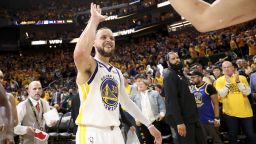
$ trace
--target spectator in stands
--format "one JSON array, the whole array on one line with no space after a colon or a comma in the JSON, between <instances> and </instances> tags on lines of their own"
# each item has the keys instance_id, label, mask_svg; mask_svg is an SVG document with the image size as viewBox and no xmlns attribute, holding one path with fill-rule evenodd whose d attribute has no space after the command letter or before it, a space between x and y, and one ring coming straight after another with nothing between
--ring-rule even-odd
<instances>
[{"instance_id":1,"label":"spectator in stands","mask_svg":"<svg viewBox=\"0 0 256 144\"><path fill-rule=\"evenodd\" d=\"M229 143L233 144L237 144L237 137L239 129L239 125L241 124L243 128L243 130L246 136L247 136L248 144L252 144L256 143L256 139L255 134L253 130L253 114L251 106L247 96L251 93L251 90L249 85L245 77L238 74L231 62L225 60L222 64L222 68L224 76L222 76L218 78L215 84L217 84L215 86L220 96L222 97L223 109L224 116L227 124L229 137Z\"/></svg>"},{"instance_id":2,"label":"spectator in stands","mask_svg":"<svg viewBox=\"0 0 256 144\"><path fill-rule=\"evenodd\" d=\"M222 69L221 68L216 66L215 68L214 66L212 73L213 71L213 75L216 81L221 75L222 77Z\"/></svg>"},{"instance_id":3,"label":"spectator in stands","mask_svg":"<svg viewBox=\"0 0 256 144\"><path fill-rule=\"evenodd\" d=\"M158 69L155 74L154 83L162 86L163 84L163 77Z\"/></svg>"},{"instance_id":4,"label":"spectator in stands","mask_svg":"<svg viewBox=\"0 0 256 144\"><path fill-rule=\"evenodd\" d=\"M250 84L252 96L256 99L256 69L253 69L253 71L250 77ZM256 56L253 57L254 64L256 64Z\"/></svg>"},{"instance_id":5,"label":"spectator in stands","mask_svg":"<svg viewBox=\"0 0 256 144\"><path fill-rule=\"evenodd\" d=\"M29 85L28 91L29 97L28 99L22 102L17 105L18 119L18 124L14 129L15 134L17 135L21 135L22 137L22 143L25 144L34 144L35 132L36 128L42 131L45 131L45 120L43 116L43 114L49 111L50 107L47 101L43 100L41 97L43 91L42 90L41 83L38 81L32 81ZM50 127L55 125L57 121L51 121L49 125Z\"/></svg>"},{"instance_id":6,"label":"spectator in stands","mask_svg":"<svg viewBox=\"0 0 256 144\"><path fill-rule=\"evenodd\" d=\"M67 111L68 113L71 109L71 102L73 95L73 90L71 89L68 90L67 88L64 88L62 89L63 93L61 94L61 98L60 113L61 111L64 115Z\"/></svg>"},{"instance_id":7,"label":"spectator in stands","mask_svg":"<svg viewBox=\"0 0 256 144\"><path fill-rule=\"evenodd\" d=\"M254 36L249 36L249 37L246 43L247 43L249 51L249 54L247 55L251 56L256 55L256 42L254 38L252 37Z\"/></svg>"},{"instance_id":8,"label":"spectator in stands","mask_svg":"<svg viewBox=\"0 0 256 144\"><path fill-rule=\"evenodd\" d=\"M60 110L61 100L61 93L59 89L57 89L53 94L52 98L51 105L57 109L58 110Z\"/></svg>"},{"instance_id":9,"label":"spectator in stands","mask_svg":"<svg viewBox=\"0 0 256 144\"><path fill-rule=\"evenodd\" d=\"M74 95L71 102L71 116L74 121L76 120L79 113L80 104L80 100L79 95L78 93ZM77 131L77 127L78 127L75 123L75 127L73 133L75 135Z\"/></svg>"},{"instance_id":10,"label":"spectator in stands","mask_svg":"<svg viewBox=\"0 0 256 144\"><path fill-rule=\"evenodd\" d=\"M13 128L18 124L17 111L15 107L16 105L16 100L14 96L10 93L7 93L6 91L6 96L8 100L9 104L11 107L10 106L11 112L11 120L9 121L10 123L10 128L7 129L7 136L8 136L6 140L7 141L10 143L14 143L14 138L13 140L14 131L13 133L14 129ZM4 75L2 71L0 69L0 84L2 85L3 83Z\"/></svg>"},{"instance_id":11,"label":"spectator in stands","mask_svg":"<svg viewBox=\"0 0 256 144\"><path fill-rule=\"evenodd\" d=\"M197 71L198 71L204 74L203 79L203 81L209 84L212 84L213 81L212 78L208 72L204 70L203 66L201 65L203 64L198 64L200 63L196 64L196 67Z\"/></svg>"},{"instance_id":12,"label":"spectator in stands","mask_svg":"<svg viewBox=\"0 0 256 144\"><path fill-rule=\"evenodd\" d=\"M151 90L149 89L149 85L150 83L148 79L144 79L138 83L138 87L139 93L133 97L132 98L132 99L141 110L145 117L151 121L159 130L160 128L160 121L162 121L165 115L166 111L165 104L163 99L157 91ZM154 143L154 139L150 134L150 133L147 128L143 125L137 120L136 121L136 126L137 124L136 131L140 141L140 143L148 143L146 144Z\"/></svg>"},{"instance_id":13,"label":"spectator in stands","mask_svg":"<svg viewBox=\"0 0 256 144\"><path fill-rule=\"evenodd\" d=\"M4 144L9 142L13 142L13 134L9 133L9 130L12 129L13 129L13 127L12 123L10 123L12 120L12 114L11 109L12 109L3 86L2 85L0 82L0 143L2 144L2 143ZM1 75L0 77L1 79Z\"/></svg>"},{"instance_id":14,"label":"spectator in stands","mask_svg":"<svg viewBox=\"0 0 256 144\"><path fill-rule=\"evenodd\" d=\"M175 142L173 143L186 144L188 143L193 144L197 144L201 143L202 144L206 143L206 141L202 135L203 135L201 127L199 123L198 114L195 100L193 95L190 91L189 87L189 83L186 77L184 76L180 59L177 53L169 52L166 57L167 62L169 67L164 72L164 93L166 104L166 121L173 129L174 127L175 132L178 136L174 138Z\"/></svg>"},{"instance_id":15,"label":"spectator in stands","mask_svg":"<svg viewBox=\"0 0 256 144\"><path fill-rule=\"evenodd\" d=\"M195 97L196 102L199 114L199 119L203 129L204 135L205 137L209 136L213 138L213 143L216 144L220 144L222 143L219 135L218 128L220 125L219 105L217 92L215 88L210 84L208 84L202 81L203 75L203 74L197 71L193 71L191 74L191 78L194 84L192 91Z\"/></svg>"},{"instance_id":16,"label":"spectator in stands","mask_svg":"<svg viewBox=\"0 0 256 144\"><path fill-rule=\"evenodd\" d=\"M248 75L246 73L246 63L247 63L245 59L238 59L236 62L237 66L237 70L240 76L241 75L242 75L246 77L247 79L248 77Z\"/></svg>"}]
</instances>

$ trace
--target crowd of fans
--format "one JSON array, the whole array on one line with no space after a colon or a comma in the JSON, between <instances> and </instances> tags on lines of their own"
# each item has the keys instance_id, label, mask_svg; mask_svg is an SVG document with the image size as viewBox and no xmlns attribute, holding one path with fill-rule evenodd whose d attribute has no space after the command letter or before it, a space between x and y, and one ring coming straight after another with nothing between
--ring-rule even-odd
<instances>
[{"instance_id":1,"label":"crowd of fans","mask_svg":"<svg viewBox=\"0 0 256 144\"><path fill-rule=\"evenodd\" d=\"M186 59L184 64L188 67L187 68L197 62L201 57L206 57L210 60L209 65L218 61L211 61L211 56L222 53L226 53L230 50L234 52L233 54L229 52L231 58L235 59L238 58L247 58L248 62L251 62L249 58L256 54L255 32L256 33L255 21L253 21L248 23L218 31L202 34L196 33L181 33L177 35L171 35L153 34L147 37L142 37L132 40L132 42L122 42L124 41L117 42L116 53L112 60L112 64L121 69L123 73L128 73L131 77L135 77L138 74L146 73L149 68L148 64L154 71L150 74L154 75L157 70L157 65L162 64L165 68L165 54L169 51L173 51L178 52L181 57ZM43 87L47 87L53 81L63 78L71 78L76 76L76 70L73 61L72 54L72 50L66 51L59 49L57 49L52 52L30 53L23 52L23 56L10 54L1 54L0 58L1 62L0 67L5 74L5 87L8 92L15 92L17 97L25 92L21 90L32 80L39 79L42 83ZM207 66L205 62L202 65Z\"/></svg>"},{"instance_id":2,"label":"crowd of fans","mask_svg":"<svg viewBox=\"0 0 256 144\"><path fill-rule=\"evenodd\" d=\"M134 28L135 30L156 24L170 20L173 18L173 15L169 13L165 13L161 14L160 13L153 16L150 14L146 14L142 16L139 18L129 19L125 21L121 22L118 22L118 24L108 23L107 23L103 26L113 29L114 32L118 32L131 29ZM73 30L61 31L46 30L28 31L26 35L22 35L21 38L22 41L31 40L29 41L36 40L50 40L55 39L70 40L77 37L81 34L81 29L77 28L76 30L71 29ZM78 23L80 23L83 29L84 28L83 26L88 20L90 18L83 15L79 17Z\"/></svg>"},{"instance_id":3,"label":"crowd of fans","mask_svg":"<svg viewBox=\"0 0 256 144\"><path fill-rule=\"evenodd\" d=\"M184 32L174 35L155 34L145 37L140 37L130 41L118 41L115 55L111 60L112 64L120 69L125 74L129 84L133 85L138 77L142 75L150 81L150 87L160 92L163 84L163 76L161 75L164 67L166 67L165 60L166 53L170 51L176 51L184 60L184 73L186 75L195 69L203 73L207 82L212 83L222 73L213 72L216 67L220 69L221 61L228 60L235 62L240 73L250 79L250 75L256 71L256 57L254 62L252 58L256 53L256 29L255 20L247 23L222 30L201 34L196 32L192 33ZM1 54L0 59L0 66L5 75L3 84L7 92L11 92L16 98L16 104L27 98L27 88L29 83L34 80L40 80L44 89L43 97L53 106L63 113L70 111L72 97L77 94L77 90L75 82L76 72L75 66L73 60L73 50L53 49L49 51L35 52L23 52L22 55L6 54ZM224 55L216 60L211 57L224 53ZM202 58L207 58L206 62L199 61Z\"/></svg>"},{"instance_id":4,"label":"crowd of fans","mask_svg":"<svg viewBox=\"0 0 256 144\"><path fill-rule=\"evenodd\" d=\"M89 9L90 5L90 2L86 1L76 0L71 2L70 0L54 0L52 1L35 1L26 8L20 9L1 9L0 14L0 18L2 18L17 22L18 24L23 21L36 21L45 20L72 19L78 14L76 13L85 12ZM117 8L111 9L104 11L105 14L109 16L114 15L120 15L118 16L126 15L128 14L136 11L142 7L143 8L158 4L156 0L145 0L140 2L140 5L138 5L127 7ZM101 7L111 7L119 5L124 4L128 5L129 3L134 1L125 0L121 0L107 1L96 0L98 1L93 1L93 2L101 5Z\"/></svg>"}]
</instances>

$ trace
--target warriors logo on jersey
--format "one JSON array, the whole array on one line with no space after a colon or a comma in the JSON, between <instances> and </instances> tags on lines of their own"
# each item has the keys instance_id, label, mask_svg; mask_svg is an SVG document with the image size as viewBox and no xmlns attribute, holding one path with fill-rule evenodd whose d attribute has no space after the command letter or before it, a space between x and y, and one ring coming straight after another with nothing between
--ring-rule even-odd
<instances>
[{"instance_id":1,"label":"warriors logo on jersey","mask_svg":"<svg viewBox=\"0 0 256 144\"><path fill-rule=\"evenodd\" d=\"M118 105L118 85L116 81L110 76L112 75L107 76L103 77L102 83L100 88L101 92L101 96L105 107L106 109L112 111L116 109Z\"/></svg>"},{"instance_id":2,"label":"warriors logo on jersey","mask_svg":"<svg viewBox=\"0 0 256 144\"><path fill-rule=\"evenodd\" d=\"M194 91L195 100L198 108L199 107L200 107L204 104L202 100L202 94L201 93L196 91L195 93Z\"/></svg>"}]
</instances>

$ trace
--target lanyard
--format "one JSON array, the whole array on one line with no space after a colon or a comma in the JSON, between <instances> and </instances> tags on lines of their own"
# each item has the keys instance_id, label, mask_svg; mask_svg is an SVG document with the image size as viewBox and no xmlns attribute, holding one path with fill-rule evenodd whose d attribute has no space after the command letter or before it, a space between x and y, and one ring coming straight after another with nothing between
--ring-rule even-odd
<instances>
[{"instance_id":1,"label":"lanyard","mask_svg":"<svg viewBox=\"0 0 256 144\"><path fill-rule=\"evenodd\" d=\"M33 111L34 117L35 115L36 121L37 123L40 128L40 130L43 130L42 126L40 124L36 113L35 108L32 103L30 99L28 99L28 100ZM40 101L42 108L42 115L41 120L42 118L41 122L43 122L43 118L44 110L42 101L40 99Z\"/></svg>"}]
</instances>

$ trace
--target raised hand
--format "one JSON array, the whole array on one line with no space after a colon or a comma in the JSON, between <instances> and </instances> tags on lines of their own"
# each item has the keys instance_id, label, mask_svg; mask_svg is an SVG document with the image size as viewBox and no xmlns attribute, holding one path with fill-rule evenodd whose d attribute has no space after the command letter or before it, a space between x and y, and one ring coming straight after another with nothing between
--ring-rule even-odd
<instances>
[{"instance_id":1,"label":"raised hand","mask_svg":"<svg viewBox=\"0 0 256 144\"><path fill-rule=\"evenodd\" d=\"M91 19L93 19L100 23L100 22L105 21L105 19L108 17L101 14L102 10L101 10L100 6L93 3L91 3L91 7L90 11L91 15Z\"/></svg>"}]
</instances>

